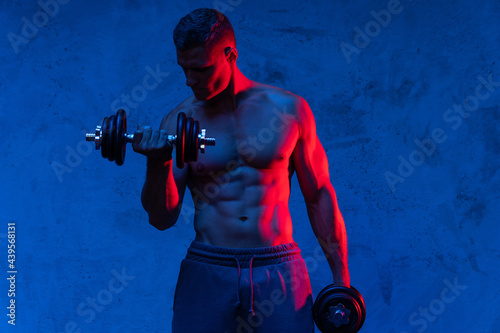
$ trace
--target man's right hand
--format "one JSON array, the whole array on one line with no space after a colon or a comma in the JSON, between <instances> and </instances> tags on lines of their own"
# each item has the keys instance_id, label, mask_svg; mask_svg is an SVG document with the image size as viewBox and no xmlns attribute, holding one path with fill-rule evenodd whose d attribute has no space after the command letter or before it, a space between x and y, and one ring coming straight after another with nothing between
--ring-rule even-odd
<instances>
[{"instance_id":1,"label":"man's right hand","mask_svg":"<svg viewBox=\"0 0 500 333\"><path fill-rule=\"evenodd\" d=\"M154 131L150 126L139 126L134 134L132 145L134 151L143 155L149 158L157 159L161 159L167 161L172 159L172 152L173 148L172 144L168 140L168 133L164 130L158 130Z\"/></svg>"}]
</instances>

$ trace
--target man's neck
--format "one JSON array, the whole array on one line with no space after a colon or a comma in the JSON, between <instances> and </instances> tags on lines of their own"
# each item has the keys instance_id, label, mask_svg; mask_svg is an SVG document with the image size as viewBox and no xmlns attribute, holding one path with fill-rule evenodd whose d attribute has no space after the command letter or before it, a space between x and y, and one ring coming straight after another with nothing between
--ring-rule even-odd
<instances>
[{"instance_id":1,"label":"man's neck","mask_svg":"<svg viewBox=\"0 0 500 333\"><path fill-rule=\"evenodd\" d=\"M233 73L227 88L218 95L208 101L205 102L207 106L215 109L222 110L228 112L233 112L237 109L239 96L246 91L254 86L254 84L251 80L244 76L239 69L235 66Z\"/></svg>"}]
</instances>

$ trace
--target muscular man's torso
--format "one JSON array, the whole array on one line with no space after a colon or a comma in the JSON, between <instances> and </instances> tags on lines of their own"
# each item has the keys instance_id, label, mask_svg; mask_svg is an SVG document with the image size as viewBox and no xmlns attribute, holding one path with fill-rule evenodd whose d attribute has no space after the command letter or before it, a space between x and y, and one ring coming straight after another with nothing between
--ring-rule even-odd
<instances>
[{"instance_id":1,"label":"muscular man's torso","mask_svg":"<svg viewBox=\"0 0 500 333\"><path fill-rule=\"evenodd\" d=\"M199 121L202 128L206 128L209 136L216 138L216 146L207 148L205 154L198 154L198 161L189 163L188 185L196 208L194 226L196 233L196 241L222 247L256 247L271 246L292 242L292 224L288 204L290 192L290 180L293 173L293 164L290 159L299 136L299 125L295 117L294 103L297 96L277 88L257 83L256 86L238 95L236 101L236 110L217 110L209 109L192 97L183 102L174 112L182 111Z\"/></svg>"}]
</instances>

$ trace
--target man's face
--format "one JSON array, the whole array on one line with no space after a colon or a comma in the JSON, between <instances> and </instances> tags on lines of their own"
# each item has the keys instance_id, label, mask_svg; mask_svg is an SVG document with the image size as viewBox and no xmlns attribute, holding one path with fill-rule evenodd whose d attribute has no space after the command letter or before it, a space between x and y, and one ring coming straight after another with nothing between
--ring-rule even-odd
<instances>
[{"instance_id":1,"label":"man's face","mask_svg":"<svg viewBox=\"0 0 500 333\"><path fill-rule=\"evenodd\" d=\"M230 81L231 75L231 67L222 47L215 46L212 50L207 53L203 47L197 47L183 51L177 50L177 62L182 68L186 76L186 83L193 91L195 97L199 100L209 100L226 89Z\"/></svg>"}]
</instances>

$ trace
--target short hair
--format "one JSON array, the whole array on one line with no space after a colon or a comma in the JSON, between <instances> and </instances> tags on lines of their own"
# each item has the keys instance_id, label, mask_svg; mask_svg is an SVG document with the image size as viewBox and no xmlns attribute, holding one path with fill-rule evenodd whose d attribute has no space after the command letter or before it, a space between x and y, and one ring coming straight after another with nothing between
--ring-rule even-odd
<instances>
[{"instance_id":1,"label":"short hair","mask_svg":"<svg viewBox=\"0 0 500 333\"><path fill-rule=\"evenodd\" d=\"M208 50L222 42L227 41L232 44L236 45L233 27L227 17L222 13L214 9L205 8L201 8L192 11L181 19L173 31L173 37L175 46L182 51L200 46Z\"/></svg>"}]
</instances>

